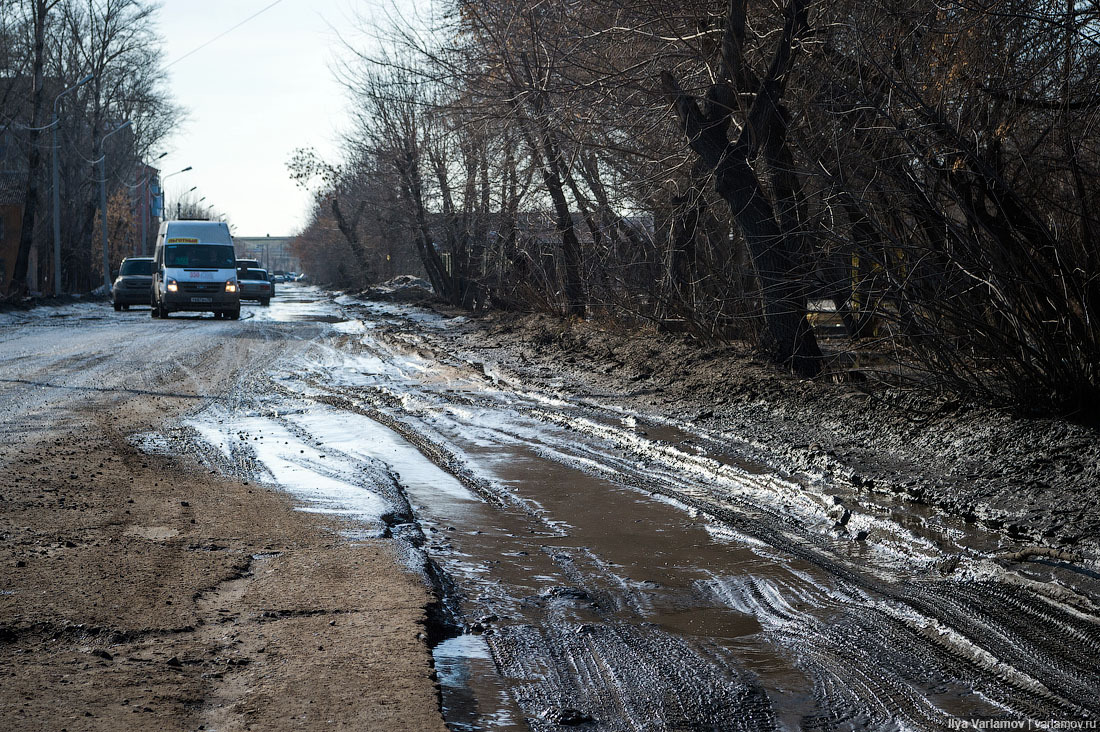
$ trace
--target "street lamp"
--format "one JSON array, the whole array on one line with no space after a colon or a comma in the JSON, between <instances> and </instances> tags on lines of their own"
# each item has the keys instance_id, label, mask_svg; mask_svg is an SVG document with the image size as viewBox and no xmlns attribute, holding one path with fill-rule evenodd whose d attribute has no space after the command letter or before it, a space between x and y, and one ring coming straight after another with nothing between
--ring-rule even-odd
<instances>
[{"instance_id":1,"label":"street lamp","mask_svg":"<svg viewBox=\"0 0 1100 732\"><path fill-rule=\"evenodd\" d=\"M188 195L196 190L197 190L197 186L192 186L186 193L182 194L177 202L177 220L179 220L183 217L181 215L182 203L183 197Z\"/></svg>"},{"instance_id":2,"label":"street lamp","mask_svg":"<svg viewBox=\"0 0 1100 732\"><path fill-rule=\"evenodd\" d=\"M164 182L169 178L192 170L192 166L187 166L187 167L169 174L161 178L161 192L160 194L162 198L162 211L166 216L167 212L165 207L166 201L164 201Z\"/></svg>"},{"instance_id":3,"label":"street lamp","mask_svg":"<svg viewBox=\"0 0 1100 732\"><path fill-rule=\"evenodd\" d=\"M100 141L101 154L99 160L101 222L103 267L103 273L105 285L109 293L111 286L111 279L107 227L107 208L105 163L106 153L106 142L109 137L131 125L131 120L128 120L115 129L103 136Z\"/></svg>"},{"instance_id":4,"label":"street lamp","mask_svg":"<svg viewBox=\"0 0 1100 732\"><path fill-rule=\"evenodd\" d=\"M193 166L188 166L184 168L173 173L171 173L163 177L162 180L166 180L166 179L182 173L191 171Z\"/></svg>"},{"instance_id":5,"label":"street lamp","mask_svg":"<svg viewBox=\"0 0 1100 732\"><path fill-rule=\"evenodd\" d=\"M51 143L52 151L52 187L54 251L54 295L58 297L61 293L60 242L60 211L59 188L59 171L57 133L57 127L59 120L58 103L63 96L87 83L96 77L90 73L76 84L58 94L55 98L53 108Z\"/></svg>"}]
</instances>

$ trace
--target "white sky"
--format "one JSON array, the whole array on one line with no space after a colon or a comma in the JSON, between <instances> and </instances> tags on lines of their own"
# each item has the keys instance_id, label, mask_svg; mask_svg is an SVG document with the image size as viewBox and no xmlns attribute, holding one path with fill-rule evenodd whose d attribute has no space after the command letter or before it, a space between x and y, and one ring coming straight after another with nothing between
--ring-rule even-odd
<instances>
[{"instance_id":1,"label":"white sky","mask_svg":"<svg viewBox=\"0 0 1100 732\"><path fill-rule=\"evenodd\" d=\"M236 235L248 236L295 234L305 223L311 197L289 179L286 163L296 147L314 147L328 160L337 157L339 131L346 120L344 91L335 79L330 66L342 49L333 27L341 27L351 15L352 0L283 0L270 9L168 69L170 88L176 102L186 108L189 117L165 144L166 157L154 162L163 177L191 165L193 170L165 180L166 199L170 207L193 186L192 201L204 196L203 205L213 204L233 224ZM165 40L165 64L169 64L271 4L274 0L164 0L158 29ZM384 1L354 3L360 12Z\"/></svg>"}]
</instances>

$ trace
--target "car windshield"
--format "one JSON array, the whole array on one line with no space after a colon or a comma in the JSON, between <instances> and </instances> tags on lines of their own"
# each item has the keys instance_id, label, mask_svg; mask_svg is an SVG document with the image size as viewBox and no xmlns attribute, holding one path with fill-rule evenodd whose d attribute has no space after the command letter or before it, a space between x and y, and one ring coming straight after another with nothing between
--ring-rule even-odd
<instances>
[{"instance_id":1,"label":"car windshield","mask_svg":"<svg viewBox=\"0 0 1100 732\"><path fill-rule=\"evenodd\" d=\"M152 269L152 260L127 260L122 263L120 270L120 276L135 275L151 275Z\"/></svg>"},{"instance_id":2,"label":"car windshield","mask_svg":"<svg viewBox=\"0 0 1100 732\"><path fill-rule=\"evenodd\" d=\"M228 245L174 244L167 244L164 249L164 262L166 267L181 268L207 268L230 269L235 268L235 252L233 247Z\"/></svg>"},{"instance_id":3,"label":"car windshield","mask_svg":"<svg viewBox=\"0 0 1100 732\"><path fill-rule=\"evenodd\" d=\"M266 271L261 269L246 269L240 276L242 279L267 281L268 277Z\"/></svg>"}]
</instances>

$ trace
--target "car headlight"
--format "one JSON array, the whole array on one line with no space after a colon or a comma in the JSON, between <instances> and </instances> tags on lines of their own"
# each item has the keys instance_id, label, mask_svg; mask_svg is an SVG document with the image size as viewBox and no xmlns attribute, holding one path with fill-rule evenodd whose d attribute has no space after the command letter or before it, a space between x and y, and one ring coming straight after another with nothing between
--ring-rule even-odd
<instances>
[{"instance_id":1,"label":"car headlight","mask_svg":"<svg viewBox=\"0 0 1100 732\"><path fill-rule=\"evenodd\" d=\"M167 291L172 292L178 292L178 285L176 280L170 278L167 281L166 287Z\"/></svg>"},{"instance_id":2,"label":"car headlight","mask_svg":"<svg viewBox=\"0 0 1100 732\"><path fill-rule=\"evenodd\" d=\"M230 280L225 283L225 292L230 293L237 292L237 284L235 280Z\"/></svg>"}]
</instances>

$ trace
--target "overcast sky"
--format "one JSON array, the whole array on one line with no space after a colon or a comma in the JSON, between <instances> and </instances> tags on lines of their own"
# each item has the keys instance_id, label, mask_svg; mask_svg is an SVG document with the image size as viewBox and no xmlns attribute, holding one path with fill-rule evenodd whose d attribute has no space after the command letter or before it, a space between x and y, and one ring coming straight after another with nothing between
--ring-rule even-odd
<instances>
[{"instance_id":1,"label":"overcast sky","mask_svg":"<svg viewBox=\"0 0 1100 732\"><path fill-rule=\"evenodd\" d=\"M171 90L177 102L187 109L188 118L164 147L170 154L155 163L165 176L190 165L194 169L164 181L169 205L195 186L192 198L207 197L202 205L211 204L228 216L238 236L289 235L303 227L310 196L288 178L286 163L295 147L314 147L325 156L334 157L345 116L345 97L330 68L341 47L332 26L340 27L351 14L350 8L378 4L351 0L281 0L258 16L186 58L181 58L271 4L274 0L165 0L160 13L160 31L164 39Z\"/></svg>"}]
</instances>

